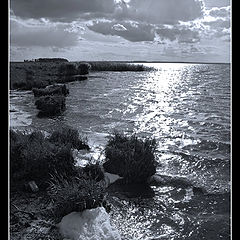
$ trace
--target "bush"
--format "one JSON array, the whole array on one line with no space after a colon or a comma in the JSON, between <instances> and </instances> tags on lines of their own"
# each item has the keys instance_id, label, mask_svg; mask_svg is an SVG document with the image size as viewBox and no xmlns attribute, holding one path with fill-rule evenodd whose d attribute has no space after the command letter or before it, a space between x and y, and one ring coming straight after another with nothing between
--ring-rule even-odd
<instances>
[{"instance_id":1,"label":"bush","mask_svg":"<svg viewBox=\"0 0 240 240\"><path fill-rule=\"evenodd\" d=\"M74 211L79 212L88 209L95 208L104 204L105 199L104 201L105 187L102 182L98 182L88 177L82 172L77 176L71 179L72 180L67 179L61 175L53 175L49 183L48 194L53 202L53 216L60 221L62 217Z\"/></svg>"},{"instance_id":2,"label":"bush","mask_svg":"<svg viewBox=\"0 0 240 240\"><path fill-rule=\"evenodd\" d=\"M48 138L50 142L57 144L64 145L68 144L73 148L75 148L79 150L81 149L85 149L89 150L90 148L87 143L87 142L86 138L85 140L80 138L79 135L78 131L69 127L64 127L62 128L57 130L52 133L49 138Z\"/></svg>"},{"instance_id":3,"label":"bush","mask_svg":"<svg viewBox=\"0 0 240 240\"><path fill-rule=\"evenodd\" d=\"M148 139L142 140L133 135L129 137L119 133L115 133L109 140L106 146L105 150L105 154L107 161L103 165L104 169L108 172L115 174L117 174L125 179L125 182L130 183L142 183L147 181L149 177L156 173L156 163L154 153L156 146L156 141Z\"/></svg>"},{"instance_id":4,"label":"bush","mask_svg":"<svg viewBox=\"0 0 240 240\"><path fill-rule=\"evenodd\" d=\"M69 63L67 64L61 64L59 67L58 72L59 70L59 75L62 75L60 76L65 75L63 76L70 75L77 75L78 72L77 67L75 64Z\"/></svg>"},{"instance_id":5,"label":"bush","mask_svg":"<svg viewBox=\"0 0 240 240\"><path fill-rule=\"evenodd\" d=\"M29 133L10 130L10 179L12 184L17 184L18 181L23 180L29 181L30 180L35 180L39 184L44 184L50 177L51 173L58 172L65 173L69 175L73 175L75 171L75 162L72 154L70 145L57 145L50 142L46 138L42 132L35 132Z\"/></svg>"},{"instance_id":6,"label":"bush","mask_svg":"<svg viewBox=\"0 0 240 240\"><path fill-rule=\"evenodd\" d=\"M94 180L98 182L104 179L104 175L101 165L98 163L92 164L94 163L89 163L83 168L85 169L83 169L86 174L89 178Z\"/></svg>"},{"instance_id":7,"label":"bush","mask_svg":"<svg viewBox=\"0 0 240 240\"><path fill-rule=\"evenodd\" d=\"M51 95L60 95L67 96L69 93L69 88L68 90L65 84L52 84L54 85L50 85L44 88L33 88L32 90L35 97Z\"/></svg>"},{"instance_id":8,"label":"bush","mask_svg":"<svg viewBox=\"0 0 240 240\"><path fill-rule=\"evenodd\" d=\"M65 103L65 97L61 95L57 95L59 96L42 96L34 102L38 110L40 110L39 114L38 115L39 117L44 116L52 116L61 114L65 109L66 108Z\"/></svg>"},{"instance_id":9,"label":"bush","mask_svg":"<svg viewBox=\"0 0 240 240\"><path fill-rule=\"evenodd\" d=\"M83 75L88 74L91 67L91 65L87 63L80 63L77 68L77 71L79 75Z\"/></svg>"}]
</instances>

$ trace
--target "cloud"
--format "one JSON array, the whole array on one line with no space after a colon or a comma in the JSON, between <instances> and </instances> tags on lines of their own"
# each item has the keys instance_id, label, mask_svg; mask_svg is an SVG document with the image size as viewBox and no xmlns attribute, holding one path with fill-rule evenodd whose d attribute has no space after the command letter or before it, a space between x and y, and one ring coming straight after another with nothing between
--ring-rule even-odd
<instances>
[{"instance_id":1,"label":"cloud","mask_svg":"<svg viewBox=\"0 0 240 240\"><path fill-rule=\"evenodd\" d=\"M209 16L218 17L222 17L227 18L225 17L229 18L230 16L230 6L226 6L228 7L214 7L209 10L206 10L206 11Z\"/></svg>"},{"instance_id":2,"label":"cloud","mask_svg":"<svg viewBox=\"0 0 240 240\"><path fill-rule=\"evenodd\" d=\"M77 49L81 49L81 52L91 55L93 59L98 57L95 51L88 50L100 47L99 52L100 56L108 56L110 59L112 55L112 50L116 51L114 56L129 56L130 47L133 55L140 59L146 53L148 48L150 59L155 53L155 61L158 57L173 58L178 54L189 59L192 55L201 57L210 55L210 49L214 49L211 57L222 55L226 57L229 53L230 35L230 6L218 4L210 4L206 7L203 0L40 0L10 0L10 41L13 55L17 57L17 52L24 51L30 54L30 50L37 49L38 55L45 49L55 56L58 54L67 53L72 54L76 57L79 56ZM137 48L143 50L142 55L136 50ZM224 47L228 49L224 52L220 49ZM211 3L218 1L229 1L227 0L215 0ZM127 49L123 51L123 45ZM219 54L214 54L219 50ZM105 49L107 53L102 52ZM158 48L158 52L154 51Z\"/></svg>"},{"instance_id":3,"label":"cloud","mask_svg":"<svg viewBox=\"0 0 240 240\"><path fill-rule=\"evenodd\" d=\"M198 31L189 29L189 28L184 27L184 29L182 26L178 27L176 26L172 28L158 28L156 31L156 32L162 40L178 41L180 43L195 43L200 41L200 36Z\"/></svg>"},{"instance_id":4,"label":"cloud","mask_svg":"<svg viewBox=\"0 0 240 240\"><path fill-rule=\"evenodd\" d=\"M128 40L132 42L149 41L153 41L155 36L155 34L151 25L142 23L132 22L122 21L124 22L106 21L96 21L98 22L93 22L93 24L92 25L88 25L88 28L93 31L106 35L120 36L127 40Z\"/></svg>"},{"instance_id":5,"label":"cloud","mask_svg":"<svg viewBox=\"0 0 240 240\"><path fill-rule=\"evenodd\" d=\"M75 19L81 15L81 13L86 13L90 12L97 13L110 13L114 11L115 5L114 0L59 0L30 0L32 1L26 0L10 0L10 7L16 16L23 18L35 18L33 19L45 18L61 20L66 21L71 21Z\"/></svg>"},{"instance_id":6,"label":"cloud","mask_svg":"<svg viewBox=\"0 0 240 240\"><path fill-rule=\"evenodd\" d=\"M78 45L79 34L77 32L71 31L67 24L59 23L51 24L53 23L45 23L42 21L35 21L37 20L32 21L28 20L29 21L24 21L18 18L12 18L10 21L10 41L11 45L18 46L38 46L49 47L47 46L61 48Z\"/></svg>"},{"instance_id":7,"label":"cloud","mask_svg":"<svg viewBox=\"0 0 240 240\"><path fill-rule=\"evenodd\" d=\"M35 19L46 18L54 20L70 22L79 18L88 19L104 18L118 20L130 20L151 23L161 24L165 23L170 24L176 23L179 21L189 21L203 16L203 10L204 6L202 0L133 0L125 2L126 1L106 0L55 0L11 0L10 3L10 7L16 16L23 18L33 18Z\"/></svg>"},{"instance_id":8,"label":"cloud","mask_svg":"<svg viewBox=\"0 0 240 240\"><path fill-rule=\"evenodd\" d=\"M117 31L127 31L127 30L123 25L119 24L116 24L112 26L112 30L113 29Z\"/></svg>"},{"instance_id":9,"label":"cloud","mask_svg":"<svg viewBox=\"0 0 240 240\"><path fill-rule=\"evenodd\" d=\"M204 4L203 4L202 0L183 0L185 1L177 0L136 0L132 0L127 4L123 2L118 4L115 11L115 18L118 19L132 20L150 23L159 24L174 24L179 22L177 21L190 21L202 17L203 15Z\"/></svg>"}]
</instances>

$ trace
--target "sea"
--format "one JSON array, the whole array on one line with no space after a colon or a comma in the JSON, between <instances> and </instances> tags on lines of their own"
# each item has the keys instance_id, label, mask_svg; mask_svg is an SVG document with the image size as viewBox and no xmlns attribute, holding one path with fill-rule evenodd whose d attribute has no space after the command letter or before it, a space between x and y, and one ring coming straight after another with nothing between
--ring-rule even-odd
<instances>
[{"instance_id":1,"label":"sea","mask_svg":"<svg viewBox=\"0 0 240 240\"><path fill-rule=\"evenodd\" d=\"M115 131L130 134L134 133L143 138L155 138L157 142L156 158L158 163L156 176L165 180L165 184L159 184L151 186L154 195L150 197L139 196L132 198L124 198L114 197L113 205L110 213L112 224L116 226L121 235L122 239L143 240L189 240L204 239L211 240L230 239L231 231L231 68L230 64L162 63L144 63L143 65L152 67L152 71L134 72L90 72L88 80L68 83L69 93L66 99L66 110L61 116L50 118L37 118L38 111L34 105L34 97L31 91L24 91L10 90L9 99L9 124L11 128L23 130L42 130L47 132L64 125L68 125L78 130L81 136L86 137L92 150L84 157L99 161L104 160L104 148L110 135ZM83 155L79 155L79 166Z\"/></svg>"}]
</instances>

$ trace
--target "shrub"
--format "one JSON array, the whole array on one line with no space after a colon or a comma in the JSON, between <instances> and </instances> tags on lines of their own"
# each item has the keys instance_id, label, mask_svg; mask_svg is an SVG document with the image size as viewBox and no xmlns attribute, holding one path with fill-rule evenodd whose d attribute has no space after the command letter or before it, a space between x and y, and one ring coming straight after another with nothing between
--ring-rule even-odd
<instances>
[{"instance_id":1,"label":"shrub","mask_svg":"<svg viewBox=\"0 0 240 240\"><path fill-rule=\"evenodd\" d=\"M63 76L70 75L76 75L78 72L76 65L72 63L67 63L69 64L61 64L59 67L58 72L59 70L59 75L62 75L60 76L65 75Z\"/></svg>"},{"instance_id":2,"label":"shrub","mask_svg":"<svg viewBox=\"0 0 240 240\"><path fill-rule=\"evenodd\" d=\"M79 135L78 131L69 127L64 127L62 128L57 130L52 133L49 138L49 141L56 144L65 144L63 145L70 144L71 148L75 148L79 150L81 149L85 149L89 150L90 148L87 143L87 140L79 137Z\"/></svg>"},{"instance_id":3,"label":"shrub","mask_svg":"<svg viewBox=\"0 0 240 240\"><path fill-rule=\"evenodd\" d=\"M49 183L48 194L53 202L53 215L56 219L60 220L64 216L71 212L75 211L79 212L87 209L95 208L104 204L105 187L102 182L98 182L88 177L87 178L82 171L81 174L69 180L64 177L60 175L53 175Z\"/></svg>"},{"instance_id":4,"label":"shrub","mask_svg":"<svg viewBox=\"0 0 240 240\"><path fill-rule=\"evenodd\" d=\"M32 90L35 97L50 95L60 95L67 96L69 93L69 88L68 90L65 84L52 84L54 85L50 85L42 89L37 88L33 88Z\"/></svg>"},{"instance_id":5,"label":"shrub","mask_svg":"<svg viewBox=\"0 0 240 240\"><path fill-rule=\"evenodd\" d=\"M40 110L39 114L38 115L39 117L44 116L52 116L61 114L65 109L66 108L65 103L65 97L61 95L57 95L59 96L42 96L34 102L38 110Z\"/></svg>"},{"instance_id":6,"label":"shrub","mask_svg":"<svg viewBox=\"0 0 240 240\"><path fill-rule=\"evenodd\" d=\"M94 163L89 163L83 168L85 169L83 169L87 176L92 179L98 182L104 179L104 175L101 165L98 163L92 164Z\"/></svg>"},{"instance_id":7,"label":"shrub","mask_svg":"<svg viewBox=\"0 0 240 240\"><path fill-rule=\"evenodd\" d=\"M83 75L88 74L91 67L92 66L88 63L80 63L77 68L77 71L79 75Z\"/></svg>"},{"instance_id":8,"label":"shrub","mask_svg":"<svg viewBox=\"0 0 240 240\"><path fill-rule=\"evenodd\" d=\"M103 165L104 169L108 172L119 175L124 178L127 183L141 183L146 182L149 177L153 175L156 171L156 163L154 153L156 146L156 141L148 139L144 140L140 139L134 135L129 137L119 133L115 133L114 135L110 137L105 149L105 154L107 161Z\"/></svg>"},{"instance_id":9,"label":"shrub","mask_svg":"<svg viewBox=\"0 0 240 240\"><path fill-rule=\"evenodd\" d=\"M73 175L75 171L75 162L72 154L70 145L57 145L50 142L46 138L42 132L35 132L29 133L10 130L10 179L12 184L17 184L18 181L23 180L35 180L39 184L43 184L49 179L51 174L55 172L60 172L65 173L69 175Z\"/></svg>"}]
</instances>

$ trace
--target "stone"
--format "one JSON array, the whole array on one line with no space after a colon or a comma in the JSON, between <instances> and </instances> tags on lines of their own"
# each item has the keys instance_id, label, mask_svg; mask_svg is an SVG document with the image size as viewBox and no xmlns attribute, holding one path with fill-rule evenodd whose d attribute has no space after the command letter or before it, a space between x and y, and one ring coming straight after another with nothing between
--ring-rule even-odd
<instances>
[{"instance_id":1,"label":"stone","mask_svg":"<svg viewBox=\"0 0 240 240\"><path fill-rule=\"evenodd\" d=\"M39 189L36 183L34 182L36 181L29 181L29 182L25 184L26 191L27 190L33 192L38 192L39 190Z\"/></svg>"},{"instance_id":2,"label":"stone","mask_svg":"<svg viewBox=\"0 0 240 240\"><path fill-rule=\"evenodd\" d=\"M103 207L99 207L92 209L87 209L81 212L73 212L63 217L61 221L58 225L59 230L63 238L74 240L120 240L121 238L119 233L116 228L111 225L110 220L110 216Z\"/></svg>"}]
</instances>

